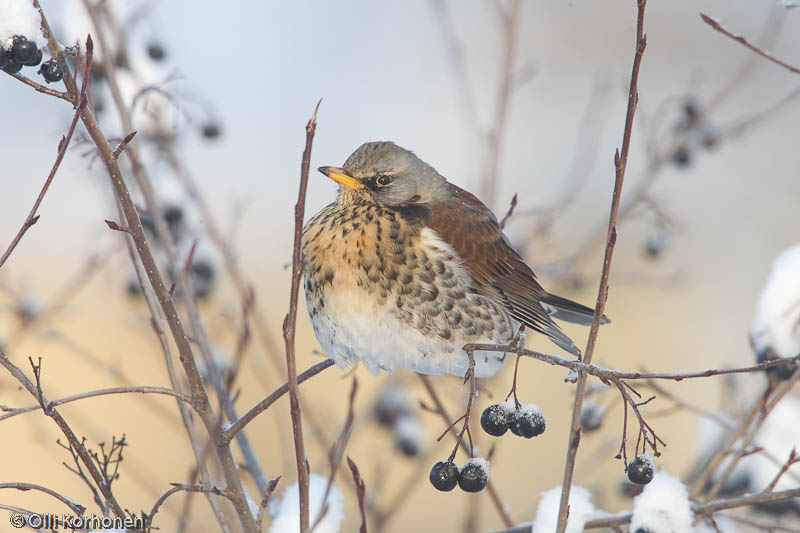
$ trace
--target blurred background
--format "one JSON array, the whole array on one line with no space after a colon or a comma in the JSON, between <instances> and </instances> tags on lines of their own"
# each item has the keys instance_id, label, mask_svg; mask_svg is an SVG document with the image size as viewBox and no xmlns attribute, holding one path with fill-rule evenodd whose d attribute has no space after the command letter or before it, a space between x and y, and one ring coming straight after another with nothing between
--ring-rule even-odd
<instances>
[{"instance_id":1,"label":"blurred background","mask_svg":"<svg viewBox=\"0 0 800 533\"><path fill-rule=\"evenodd\" d=\"M235 384L237 410L243 412L286 380L280 325L288 308L293 221L305 124L322 97L310 167L341 164L363 141L390 140L412 150L451 181L479 195L502 217L515 193L519 202L506 230L548 289L591 305L595 300L614 176L613 155L621 140L636 28L636 1L522 1L513 20L514 5L501 2L232 2L228 4L106 0L125 33L111 33L115 47L125 39L131 76L120 66L145 165L164 203L181 207L189 245L196 238L209 269L196 275L209 284L197 293L204 323L222 368L229 365L241 334L242 299L207 231L212 222L236 257L240 271L253 288L271 344L256 325ZM700 10L795 66L800 65L800 11L763 1L650 2L646 16L647 45L639 80L640 97L622 203L607 312L614 322L601 330L594 362L614 368L684 371L754 363L747 337L756 301L776 253L798 241L800 84L797 76L766 61L708 27L699 17ZM161 352L150 327L148 310L130 283L135 279L120 234L108 230L103 219L118 220L105 171L80 127L40 211L41 216L0 271L0 341L11 360L29 372L27 357L43 357L43 390L51 398L118 385L169 385ZM439 493L426 480L431 465L451 453L452 439L434 440L446 425L418 403L432 404L418 378L410 373L374 376L357 367L356 425L346 453L357 462L367 487L373 531L483 531L504 525L485 494ZM128 445L114 492L130 511L147 510L170 482L188 481L194 461L173 400L165 397L122 395L88 399L59 409L90 446L125 434ZM563 370L525 359L520 363L520 400L537 403L547 416L548 431L534 440L489 437L473 430L482 452L495 444L491 478L514 523L533 520L540 493L561 483L574 388ZM70 123L72 107L5 76L0 77L0 246L5 248L22 224L55 158L58 141ZM39 482L83 503L92 502L86 487L62 465L70 456L55 444L59 429L38 411L2 421L0 481ZM596 398L608 411L599 430L583 437L574 480L591 491L596 506L612 512L630 508L630 498L620 492L624 464L617 460L622 412L619 396L610 391ZM328 476L327 451L343 426L351 378L335 367L301 386L311 472ZM662 396L646 407L657 432L668 444L657 464L687 479L710 438L701 419ZM296 480L288 402L285 397L247 428L266 476L282 475L277 494ZM662 384L683 401L732 414L767 382L762 374ZM415 456L403 454L391 432L374 421L373 405L389 382L402 388L422 433ZM83 2L47 1L41 3L62 45L81 43L92 29ZM298 316L297 363L300 371L321 360L302 298ZM212 219L189 199L152 124L169 133L170 148L207 202ZM335 199L336 185L312 169L306 206L307 218ZM126 135L99 80L93 101L106 137L118 140ZM349 472L343 466L335 484L345 496L343 531L353 531L360 522ZM451 413L461 412L468 389L455 377L432 378ZM510 387L512 367L485 383L476 409L502 400ZM195 495L188 512L191 532L217 530L205 499ZM42 511L59 511L53 501L31 493L4 492L2 502ZM0 375L0 404L17 407L33 403L8 375ZM155 521L164 531L175 530L187 496L170 499ZM530 334L527 347L552 353L556 347ZM566 332L583 347L589 330L567 325Z\"/></svg>"}]
</instances>

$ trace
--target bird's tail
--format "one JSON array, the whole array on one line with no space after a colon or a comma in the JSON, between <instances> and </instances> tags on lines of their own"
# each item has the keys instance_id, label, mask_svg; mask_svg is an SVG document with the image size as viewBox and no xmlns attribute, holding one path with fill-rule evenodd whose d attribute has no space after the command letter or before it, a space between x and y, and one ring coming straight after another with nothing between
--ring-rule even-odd
<instances>
[{"instance_id":1,"label":"bird's tail","mask_svg":"<svg viewBox=\"0 0 800 533\"><path fill-rule=\"evenodd\" d=\"M540 300L541 305L551 317L568 322L586 326L591 325L594 314L594 309L568 299L549 293ZM600 324L605 324L610 323L610 319L603 314Z\"/></svg>"}]
</instances>

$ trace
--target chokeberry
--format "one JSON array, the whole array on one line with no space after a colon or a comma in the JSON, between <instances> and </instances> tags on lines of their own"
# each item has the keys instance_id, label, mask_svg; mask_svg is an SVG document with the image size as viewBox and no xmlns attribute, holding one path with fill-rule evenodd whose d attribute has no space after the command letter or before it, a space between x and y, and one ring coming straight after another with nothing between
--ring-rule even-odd
<instances>
[{"instance_id":1,"label":"chokeberry","mask_svg":"<svg viewBox=\"0 0 800 533\"><path fill-rule=\"evenodd\" d=\"M514 414L514 419L510 427L511 430L515 435L530 438L540 435L546 430L546 422L544 417L539 408L531 404L524 406Z\"/></svg>"},{"instance_id":2,"label":"chokeberry","mask_svg":"<svg viewBox=\"0 0 800 533\"><path fill-rule=\"evenodd\" d=\"M642 485L647 484L653 479L654 473L654 465L652 459L647 455L640 455L632 460L629 464L627 470L628 479L633 483Z\"/></svg>"},{"instance_id":3,"label":"chokeberry","mask_svg":"<svg viewBox=\"0 0 800 533\"><path fill-rule=\"evenodd\" d=\"M774 366L765 370L769 378L779 381L788 381L798 368L798 363L788 363L782 365ZM771 348L764 348L757 353L757 363L762 363L769 360L780 359Z\"/></svg>"},{"instance_id":4,"label":"chokeberry","mask_svg":"<svg viewBox=\"0 0 800 533\"><path fill-rule=\"evenodd\" d=\"M213 122L211 122L204 125L202 129L202 134L205 138L210 139L214 139L220 136L221 131L219 125Z\"/></svg>"},{"instance_id":5,"label":"chokeberry","mask_svg":"<svg viewBox=\"0 0 800 533\"><path fill-rule=\"evenodd\" d=\"M43 55L41 50L37 49L34 55L29 61L24 64L26 66L35 66L39 65L42 61Z\"/></svg>"},{"instance_id":6,"label":"chokeberry","mask_svg":"<svg viewBox=\"0 0 800 533\"><path fill-rule=\"evenodd\" d=\"M8 73L15 74L21 70L23 66L22 64L17 62L11 57L6 56L8 60L6 64L3 68L4 71Z\"/></svg>"},{"instance_id":7,"label":"chokeberry","mask_svg":"<svg viewBox=\"0 0 800 533\"><path fill-rule=\"evenodd\" d=\"M449 460L445 461L439 461L433 466L430 472L429 479L431 483L437 490L444 491L450 491L454 489L457 484L459 484L459 471L454 462Z\"/></svg>"},{"instance_id":8,"label":"chokeberry","mask_svg":"<svg viewBox=\"0 0 800 533\"><path fill-rule=\"evenodd\" d=\"M582 407L580 418L580 422L583 432L591 432L599 429L602 425L605 413L603 407L593 401L586 401Z\"/></svg>"},{"instance_id":9,"label":"chokeberry","mask_svg":"<svg viewBox=\"0 0 800 533\"><path fill-rule=\"evenodd\" d=\"M63 70L56 60L53 58L43 63L39 71L47 83L52 83L60 81L63 77Z\"/></svg>"},{"instance_id":10,"label":"chokeberry","mask_svg":"<svg viewBox=\"0 0 800 533\"><path fill-rule=\"evenodd\" d=\"M458 484L461 489L466 492L480 492L486 485L489 478L488 463L485 459L479 458L471 458L465 463L460 472L458 478Z\"/></svg>"},{"instance_id":11,"label":"chokeberry","mask_svg":"<svg viewBox=\"0 0 800 533\"><path fill-rule=\"evenodd\" d=\"M35 42L27 40L27 38L23 36L14 36L11 51L11 56L13 60L21 65L27 65L34 60L38 52L38 48L35 43Z\"/></svg>"},{"instance_id":12,"label":"chokeberry","mask_svg":"<svg viewBox=\"0 0 800 533\"><path fill-rule=\"evenodd\" d=\"M159 42L153 42L147 45L147 52L150 58L156 61L163 60L166 54L164 48Z\"/></svg>"},{"instance_id":13,"label":"chokeberry","mask_svg":"<svg viewBox=\"0 0 800 533\"><path fill-rule=\"evenodd\" d=\"M490 435L498 437L504 435L511 425L513 418L513 413L503 404L488 406L482 413L480 422L484 431Z\"/></svg>"}]
</instances>

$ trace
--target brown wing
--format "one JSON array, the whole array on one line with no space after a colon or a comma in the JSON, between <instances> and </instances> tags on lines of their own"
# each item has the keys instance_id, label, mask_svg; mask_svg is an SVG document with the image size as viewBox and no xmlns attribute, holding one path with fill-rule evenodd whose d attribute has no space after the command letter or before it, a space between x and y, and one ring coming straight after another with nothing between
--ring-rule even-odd
<instances>
[{"instance_id":1,"label":"brown wing","mask_svg":"<svg viewBox=\"0 0 800 533\"><path fill-rule=\"evenodd\" d=\"M556 325L541 302L550 296L537 281L533 272L509 243L492 212L475 196L451 184L454 198L431 204L427 225L438 233L443 240L452 246L464 263L473 280L473 288L476 292L493 298L504 305L514 319L546 335L562 348L575 355L580 355L579 349Z\"/></svg>"}]
</instances>

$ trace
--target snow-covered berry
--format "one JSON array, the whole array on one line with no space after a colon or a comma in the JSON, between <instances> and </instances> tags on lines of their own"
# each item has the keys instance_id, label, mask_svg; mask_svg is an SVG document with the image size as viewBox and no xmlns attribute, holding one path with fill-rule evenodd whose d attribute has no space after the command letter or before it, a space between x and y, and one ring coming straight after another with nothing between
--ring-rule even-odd
<instances>
[{"instance_id":1,"label":"snow-covered berry","mask_svg":"<svg viewBox=\"0 0 800 533\"><path fill-rule=\"evenodd\" d=\"M487 407L483 412L480 420L482 429L490 435L498 437L504 435L511 426L513 419L513 411L510 411L505 404L495 404Z\"/></svg>"},{"instance_id":2,"label":"snow-covered berry","mask_svg":"<svg viewBox=\"0 0 800 533\"><path fill-rule=\"evenodd\" d=\"M465 463L460 472L458 478L458 484L461 489L466 492L480 492L486 485L489 478L489 470L488 461L482 458L471 458Z\"/></svg>"},{"instance_id":3,"label":"snow-covered berry","mask_svg":"<svg viewBox=\"0 0 800 533\"><path fill-rule=\"evenodd\" d=\"M396 446L401 450L403 454L410 457L415 455L419 452L424 436L424 430L417 417L409 413L398 418L393 425L393 435Z\"/></svg>"},{"instance_id":4,"label":"snow-covered berry","mask_svg":"<svg viewBox=\"0 0 800 533\"><path fill-rule=\"evenodd\" d=\"M633 459L628 465L627 470L628 479L633 483L642 485L650 483L652 481L654 474L654 466L652 457L648 454L644 454Z\"/></svg>"},{"instance_id":5,"label":"snow-covered berry","mask_svg":"<svg viewBox=\"0 0 800 533\"><path fill-rule=\"evenodd\" d=\"M56 60L53 58L43 63L39 71L47 83L52 83L60 81L63 77L63 70Z\"/></svg>"},{"instance_id":6,"label":"snow-covered berry","mask_svg":"<svg viewBox=\"0 0 800 533\"><path fill-rule=\"evenodd\" d=\"M459 470L455 463L449 460L445 461L439 461L433 466L430 472L429 479L431 483L437 490L444 491L452 491L459 482Z\"/></svg>"},{"instance_id":7,"label":"snow-covered berry","mask_svg":"<svg viewBox=\"0 0 800 533\"><path fill-rule=\"evenodd\" d=\"M34 41L29 41L25 36L13 36L13 44L11 50L11 58L16 62L22 65L27 65L34 60L37 54L38 48Z\"/></svg>"},{"instance_id":8,"label":"snow-covered berry","mask_svg":"<svg viewBox=\"0 0 800 533\"><path fill-rule=\"evenodd\" d=\"M510 427L511 431L516 435L526 438L531 438L542 434L546 428L546 423L545 418L538 406L531 404L526 404L515 412L513 422Z\"/></svg>"},{"instance_id":9,"label":"snow-covered berry","mask_svg":"<svg viewBox=\"0 0 800 533\"><path fill-rule=\"evenodd\" d=\"M581 429L585 432L591 432L599 429L602 425L604 419L605 411L601 405L594 401L589 400L583 403L580 418Z\"/></svg>"}]
</instances>

